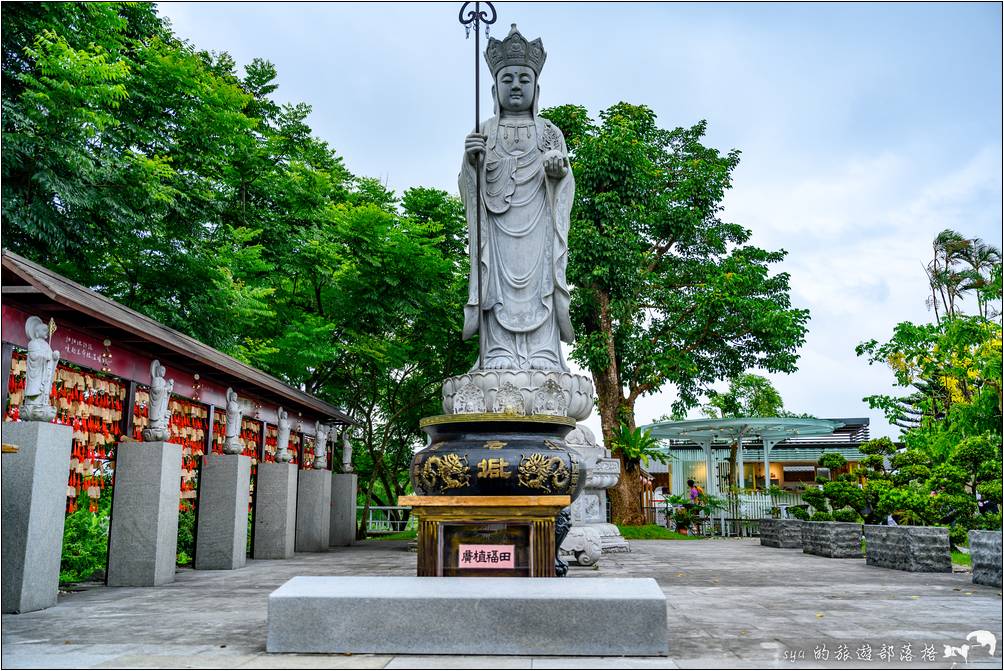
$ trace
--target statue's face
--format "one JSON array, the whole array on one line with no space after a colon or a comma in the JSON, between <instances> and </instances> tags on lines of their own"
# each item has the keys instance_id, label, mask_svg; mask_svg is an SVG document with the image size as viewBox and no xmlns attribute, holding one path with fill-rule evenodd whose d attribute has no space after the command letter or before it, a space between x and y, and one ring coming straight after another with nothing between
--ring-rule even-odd
<instances>
[{"instance_id":1,"label":"statue's face","mask_svg":"<svg viewBox=\"0 0 1004 671\"><path fill-rule=\"evenodd\" d=\"M496 77L496 93L500 108L507 111L516 112L523 112L532 109L536 86L536 76L533 70L526 66L506 66L499 71Z\"/></svg>"},{"instance_id":2,"label":"statue's face","mask_svg":"<svg viewBox=\"0 0 1004 671\"><path fill-rule=\"evenodd\" d=\"M35 325L33 332L34 338L39 339L45 339L48 334L48 325L39 323Z\"/></svg>"}]
</instances>

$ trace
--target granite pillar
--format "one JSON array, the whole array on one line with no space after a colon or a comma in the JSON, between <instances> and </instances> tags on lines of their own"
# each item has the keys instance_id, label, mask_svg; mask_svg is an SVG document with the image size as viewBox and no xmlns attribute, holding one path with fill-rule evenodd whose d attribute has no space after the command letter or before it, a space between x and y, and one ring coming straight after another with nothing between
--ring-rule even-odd
<instances>
[{"instance_id":1,"label":"granite pillar","mask_svg":"<svg viewBox=\"0 0 1004 671\"><path fill-rule=\"evenodd\" d=\"M248 526L248 499L249 493L251 460L248 456L225 454L210 454L203 457L199 486L198 519L196 541L195 570L229 570L243 567L246 563L246 550Z\"/></svg>"},{"instance_id":2,"label":"granite pillar","mask_svg":"<svg viewBox=\"0 0 1004 671\"><path fill-rule=\"evenodd\" d=\"M107 580L108 586L154 586L173 582L175 577L182 451L182 445L165 442L127 442L119 445L116 456L115 483L109 543L109 555Z\"/></svg>"},{"instance_id":3,"label":"granite pillar","mask_svg":"<svg viewBox=\"0 0 1004 671\"><path fill-rule=\"evenodd\" d=\"M972 564L972 583L994 586L1000 588L1002 584L1002 531L969 530L968 534L970 553Z\"/></svg>"},{"instance_id":4,"label":"granite pillar","mask_svg":"<svg viewBox=\"0 0 1004 671\"><path fill-rule=\"evenodd\" d=\"M3 613L23 613L55 606L57 598L67 487L72 439L72 427L42 422L4 422L2 440L7 450L2 455L2 522L3 532L0 587Z\"/></svg>"},{"instance_id":5,"label":"granite pillar","mask_svg":"<svg viewBox=\"0 0 1004 671\"><path fill-rule=\"evenodd\" d=\"M298 478L296 512L295 550L299 552L326 552L329 546L331 494L332 490L332 480L330 472L326 470L300 470Z\"/></svg>"},{"instance_id":6,"label":"granite pillar","mask_svg":"<svg viewBox=\"0 0 1004 671\"><path fill-rule=\"evenodd\" d=\"M257 559L287 559L293 557L295 535L298 473L298 466L293 463L263 463L258 464L256 489L254 524L253 557Z\"/></svg>"},{"instance_id":7,"label":"granite pillar","mask_svg":"<svg viewBox=\"0 0 1004 671\"><path fill-rule=\"evenodd\" d=\"M356 528L357 474L353 473L331 473L331 482L329 546L347 546L353 544L355 540Z\"/></svg>"}]
</instances>

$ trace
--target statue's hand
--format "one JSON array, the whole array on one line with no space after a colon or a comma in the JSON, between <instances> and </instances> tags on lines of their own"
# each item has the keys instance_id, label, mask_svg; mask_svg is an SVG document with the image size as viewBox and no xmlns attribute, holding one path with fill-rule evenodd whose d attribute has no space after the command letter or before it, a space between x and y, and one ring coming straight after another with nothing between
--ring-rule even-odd
<instances>
[{"instance_id":1,"label":"statue's hand","mask_svg":"<svg viewBox=\"0 0 1004 671\"><path fill-rule=\"evenodd\" d=\"M559 151L551 149L544 154L543 161L544 169L547 176L556 179L561 179L568 173L567 158Z\"/></svg>"},{"instance_id":2,"label":"statue's hand","mask_svg":"<svg viewBox=\"0 0 1004 671\"><path fill-rule=\"evenodd\" d=\"M468 135L465 140L465 153L468 161L472 166L476 165L479 156L485 152L486 147L487 135L475 132Z\"/></svg>"}]
</instances>

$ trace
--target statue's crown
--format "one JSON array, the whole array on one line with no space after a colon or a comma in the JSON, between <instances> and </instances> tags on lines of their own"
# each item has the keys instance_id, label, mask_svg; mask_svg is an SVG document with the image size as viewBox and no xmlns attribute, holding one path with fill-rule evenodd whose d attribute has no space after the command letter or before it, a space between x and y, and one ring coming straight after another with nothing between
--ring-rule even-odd
<instances>
[{"instance_id":1,"label":"statue's crown","mask_svg":"<svg viewBox=\"0 0 1004 671\"><path fill-rule=\"evenodd\" d=\"M485 58L494 78L502 67L512 65L523 65L531 68L539 76L546 59L546 54L540 37L529 42L519 33L516 24L512 24L510 32L504 40L500 41L494 38L490 38L485 54Z\"/></svg>"}]
</instances>

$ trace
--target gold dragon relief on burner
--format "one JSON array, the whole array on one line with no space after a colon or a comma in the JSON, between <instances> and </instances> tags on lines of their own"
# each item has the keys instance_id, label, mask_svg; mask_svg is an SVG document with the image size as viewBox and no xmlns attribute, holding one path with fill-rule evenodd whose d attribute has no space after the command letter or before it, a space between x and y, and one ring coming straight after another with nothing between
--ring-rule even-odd
<instances>
[{"instance_id":1,"label":"gold dragon relief on burner","mask_svg":"<svg viewBox=\"0 0 1004 671\"><path fill-rule=\"evenodd\" d=\"M429 491L437 490L442 492L467 486L470 482L471 473L466 455L462 457L453 453L448 453L441 455L432 455L419 465L416 466L416 478L423 488Z\"/></svg>"},{"instance_id":2,"label":"gold dragon relief on burner","mask_svg":"<svg viewBox=\"0 0 1004 671\"><path fill-rule=\"evenodd\" d=\"M564 491L570 483L571 476L568 468L561 457L547 455L539 453L534 453L528 456L522 455L518 470L518 478L519 484L530 489L538 489L545 492Z\"/></svg>"}]
</instances>

